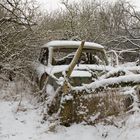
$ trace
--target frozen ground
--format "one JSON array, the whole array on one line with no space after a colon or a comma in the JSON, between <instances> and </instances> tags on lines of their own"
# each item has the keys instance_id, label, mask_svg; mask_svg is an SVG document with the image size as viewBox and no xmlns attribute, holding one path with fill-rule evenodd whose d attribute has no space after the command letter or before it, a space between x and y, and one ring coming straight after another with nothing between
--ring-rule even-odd
<instances>
[{"instance_id":1,"label":"frozen ground","mask_svg":"<svg viewBox=\"0 0 140 140\"><path fill-rule=\"evenodd\" d=\"M19 106L19 101L8 101L0 100L0 140L74 140L78 139L83 140L132 140L139 140L140 138L140 113L136 113L132 115L130 115L124 118L125 122L121 128L110 125L105 125L99 124L95 126L90 126L79 124L74 124L70 127L57 126L54 130L53 132L49 131L49 126L50 126L49 122L41 123L42 118L41 117L41 112L40 108L32 104L27 101L22 101L20 105ZM120 127L119 122L116 121L116 123Z\"/></svg>"},{"instance_id":2,"label":"frozen ground","mask_svg":"<svg viewBox=\"0 0 140 140\"><path fill-rule=\"evenodd\" d=\"M134 114L130 114L114 120L113 121L115 125L99 124L92 126L80 124L73 124L72 126L68 127L57 125L54 128L54 123L49 123L51 122L47 121L43 123L42 120L42 116L43 106L38 104L34 101L32 100L33 98L29 96L28 91L29 93L29 89L28 86L23 85L23 82L17 84L13 83L7 84L4 86L0 87L0 140L140 140L140 112L135 112ZM22 98L22 94L27 97L23 99ZM25 92L25 88L26 90L28 92Z\"/></svg>"}]
</instances>

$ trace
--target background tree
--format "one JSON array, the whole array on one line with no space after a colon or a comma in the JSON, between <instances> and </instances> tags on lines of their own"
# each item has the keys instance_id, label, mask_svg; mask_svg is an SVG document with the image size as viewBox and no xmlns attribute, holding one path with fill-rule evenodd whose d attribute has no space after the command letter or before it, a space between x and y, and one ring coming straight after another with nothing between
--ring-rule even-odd
<instances>
[{"instance_id":1,"label":"background tree","mask_svg":"<svg viewBox=\"0 0 140 140\"><path fill-rule=\"evenodd\" d=\"M93 41L101 44L105 46L107 50L113 50L118 57L121 58L121 61L136 61L138 58L138 54L140 46L140 13L128 2L122 1L118 1L114 3L108 4L104 2L101 3L95 0L93 1L84 1L77 3L75 2L71 3L67 0L63 0L62 3L65 7L64 9L60 9L52 12L40 12L38 5L35 1L31 0L2 0L0 3L0 72L9 71L22 74L31 73L30 69L28 67L32 62L38 58L39 46L51 40L60 39L64 39ZM128 58L127 55L128 53L130 53Z\"/></svg>"}]
</instances>

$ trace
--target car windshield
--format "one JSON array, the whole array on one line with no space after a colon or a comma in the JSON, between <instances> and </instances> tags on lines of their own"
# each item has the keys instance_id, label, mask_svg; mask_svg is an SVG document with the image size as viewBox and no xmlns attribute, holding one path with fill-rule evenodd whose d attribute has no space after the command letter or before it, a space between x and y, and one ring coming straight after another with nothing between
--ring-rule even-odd
<instances>
[{"instance_id":1,"label":"car windshield","mask_svg":"<svg viewBox=\"0 0 140 140\"><path fill-rule=\"evenodd\" d=\"M52 64L53 65L66 65L70 64L70 63L72 60L74 56L77 49L78 48L55 48L54 50L53 48ZM99 65L103 64L101 65L105 64L104 55L104 53L102 51L93 49L83 49L82 53L78 62L78 64L95 64Z\"/></svg>"}]
</instances>

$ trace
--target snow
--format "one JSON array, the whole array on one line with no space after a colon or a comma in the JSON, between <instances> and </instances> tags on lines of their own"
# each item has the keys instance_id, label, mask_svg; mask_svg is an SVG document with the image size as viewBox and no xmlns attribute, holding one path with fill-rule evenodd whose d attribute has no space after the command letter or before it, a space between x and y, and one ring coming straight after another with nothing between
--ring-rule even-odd
<instances>
[{"instance_id":1,"label":"snow","mask_svg":"<svg viewBox=\"0 0 140 140\"><path fill-rule=\"evenodd\" d=\"M55 41L51 41L46 44L42 46L42 48L49 47L49 48L52 47L64 47L62 48L67 47L77 48L79 45L80 47L81 41L73 41L59 40L53 40ZM105 48L101 45L93 42L85 42L84 48L102 49Z\"/></svg>"},{"instance_id":2,"label":"snow","mask_svg":"<svg viewBox=\"0 0 140 140\"><path fill-rule=\"evenodd\" d=\"M104 75L101 76L100 79L103 79L111 77L111 75L112 75L119 72L121 73L125 73L123 74L126 75L134 74L123 67L116 67L118 68L114 68ZM120 76L121 76L121 75L120 74Z\"/></svg>"},{"instance_id":3,"label":"snow","mask_svg":"<svg viewBox=\"0 0 140 140\"><path fill-rule=\"evenodd\" d=\"M0 97L0 140L59 140L77 140L75 139L86 140L140 140L140 111L138 107L139 105L138 99L136 95L133 88L128 87L121 91L123 93L132 95L134 99L133 107L131 111L135 111L134 114L129 114L128 112L123 116L114 117L113 116L106 119L111 123L102 123L96 124L93 126L83 124L85 123L78 124L74 124L69 127L62 126L58 123L54 121L48 121L50 120L44 121L42 120L43 116L43 112L45 112L45 106L36 102L36 101L30 99L35 97L26 98L22 99L21 104L19 98L13 101L12 96L7 102L4 97L9 95L14 96L21 96L19 90L23 86L20 82L21 87L17 90L15 87L17 86L12 82L3 89L0 89L0 95L3 97ZM80 67L76 66L75 69L76 73L73 73L76 75L78 72L78 70L88 69L101 70L109 71L107 75L102 76L100 79L93 83L79 87L75 87L75 89L84 89L90 88L93 90L101 85L105 87L109 83L116 83L116 81L119 83L123 81L127 82L132 80L135 82L140 81L140 74L133 74L127 70L135 70L139 71L140 67L133 66L132 68L129 64L129 67L123 66L117 68L93 65L81 65ZM66 70L68 66L53 66L55 67L50 67L49 72L53 74L53 73ZM126 75L122 76L105 79L110 75L119 71L125 71ZM52 94L54 91L52 87L48 84L48 92L51 98L47 100L52 100L54 94ZM100 114L100 112L89 118L94 121ZM70 100L73 96L67 95L65 100ZM46 71L46 67L43 67L42 72ZM59 78L63 81L63 77ZM16 92L19 92L18 95L17 94ZM79 74L82 75L83 73Z\"/></svg>"},{"instance_id":4,"label":"snow","mask_svg":"<svg viewBox=\"0 0 140 140\"><path fill-rule=\"evenodd\" d=\"M133 81L135 83L140 82L140 74L132 74L130 75L115 77L107 79L101 79L96 81L89 84L84 84L86 85L82 86L73 87L73 90L81 91L85 89L89 90L87 89L92 89L92 91L93 91L98 88L101 87L106 87L110 84L114 85L112 84L116 83L120 84L122 82L129 82Z\"/></svg>"},{"instance_id":5,"label":"snow","mask_svg":"<svg viewBox=\"0 0 140 140\"><path fill-rule=\"evenodd\" d=\"M140 66L134 66L132 67L124 67L128 70L131 71L135 71L140 72Z\"/></svg>"},{"instance_id":6,"label":"snow","mask_svg":"<svg viewBox=\"0 0 140 140\"><path fill-rule=\"evenodd\" d=\"M103 72L108 71L106 72L113 70L111 69L115 69L111 66L99 65L81 64L79 64L79 66L75 66L75 67L71 75L71 77L89 77L91 76L91 72L90 74L89 70L100 71L105 71ZM66 71L68 69L69 65L65 65L51 66L53 65L49 66L44 66L43 64L39 64L35 63L34 66L38 74L39 79L44 72L48 73L48 74L53 76L56 73L58 73Z\"/></svg>"},{"instance_id":7,"label":"snow","mask_svg":"<svg viewBox=\"0 0 140 140\"><path fill-rule=\"evenodd\" d=\"M44 104L37 103L33 96L29 97L24 97L21 102L21 99L15 101L12 98L8 101L1 98L0 101L0 140L55 140L74 140L78 139L83 140L105 140L103 139L110 140L139 140L140 138L140 114L139 110L133 114L126 114L125 116L121 116L117 118L113 117L111 118L107 118L108 120L109 121L114 123L115 125L100 123L92 126L88 125L83 124L85 123L78 124L74 124L69 127L62 126L58 123L54 121L49 121L49 118L46 122L41 119L43 118L43 114L46 110ZM91 116L90 120L95 120L98 116L101 113L98 113L93 116ZM11 87L12 85L14 89L14 86L12 82L10 87L9 85L7 90L12 90ZM73 97L69 95L65 97L68 100L72 98ZM50 93L50 95L53 90L52 87L49 87ZM4 88L2 92L7 91ZM24 94L23 92L22 95ZM134 106L135 108L135 103Z\"/></svg>"},{"instance_id":8,"label":"snow","mask_svg":"<svg viewBox=\"0 0 140 140\"><path fill-rule=\"evenodd\" d=\"M16 112L19 104L18 102L6 101L2 101L1 99L0 104L0 140L47 140L45 139L52 140L74 140L78 139L83 140L105 140L103 139L110 140L139 140L140 138L140 113L138 112L137 112L132 115L125 116L124 118L114 119L114 122L117 126L106 124L101 123L93 126L81 124L74 124L70 127L66 127L58 125L54 126L56 125L47 121L44 123L41 122L40 108L35 107L35 106L28 101L23 101L19 111L17 112Z\"/></svg>"},{"instance_id":9,"label":"snow","mask_svg":"<svg viewBox=\"0 0 140 140\"><path fill-rule=\"evenodd\" d=\"M110 66L98 65L83 64L79 64L79 66L75 66L74 70L78 71L77 72L76 74L78 75L79 71L84 70L90 70L105 71L109 71L113 69L114 68ZM69 65L61 65L57 66L50 66L45 68L43 67L39 67L38 71L43 71L45 69L46 72L53 75L53 74L65 71L68 69ZM86 76L85 74L87 73L85 73L83 76L85 75ZM89 75L90 74L87 75L88 77ZM79 75L80 77L80 74Z\"/></svg>"},{"instance_id":10,"label":"snow","mask_svg":"<svg viewBox=\"0 0 140 140\"><path fill-rule=\"evenodd\" d=\"M93 65L87 64L79 64L79 66L76 65L74 69L74 72L72 72L71 77L73 77L77 75L77 77L82 77L84 76L87 77L91 76L89 75L90 73L85 71L85 73L81 72L81 73L80 75L80 71L85 70L90 71L88 70L100 71L104 71L109 72L110 70L110 74L118 71L123 71L127 74L130 74L132 70L133 73L133 71L140 72L140 66L127 66L129 67L124 66L120 66L116 67L101 65L97 65L91 64ZM41 64L40 64L37 66L36 67L39 74L40 75L44 73L45 72L46 72L51 75L53 75L53 74L65 71L68 69L69 65L65 65L51 66L53 65L46 67L48 66L45 66Z\"/></svg>"},{"instance_id":11,"label":"snow","mask_svg":"<svg viewBox=\"0 0 140 140\"><path fill-rule=\"evenodd\" d=\"M17 108L18 106L18 102L7 102L1 101L0 104L0 139L3 140L23 140L21 139L26 140L31 139L32 136L36 134L36 131L34 131L35 123L38 121L36 116L35 112L28 104L26 105L27 109L26 111L26 108L24 109L25 111L20 111L16 113Z\"/></svg>"},{"instance_id":12,"label":"snow","mask_svg":"<svg viewBox=\"0 0 140 140\"><path fill-rule=\"evenodd\" d=\"M131 67L136 66L136 62L127 62L123 64L118 65L121 67Z\"/></svg>"},{"instance_id":13,"label":"snow","mask_svg":"<svg viewBox=\"0 0 140 140\"><path fill-rule=\"evenodd\" d=\"M71 75L71 77L91 77L92 76L90 72L86 71L82 71L74 70Z\"/></svg>"}]
</instances>

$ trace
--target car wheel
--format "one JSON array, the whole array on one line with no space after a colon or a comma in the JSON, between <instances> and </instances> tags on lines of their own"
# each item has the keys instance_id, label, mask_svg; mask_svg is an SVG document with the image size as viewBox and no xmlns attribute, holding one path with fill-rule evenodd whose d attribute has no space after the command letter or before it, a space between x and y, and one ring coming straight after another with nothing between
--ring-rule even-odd
<instances>
[{"instance_id":1,"label":"car wheel","mask_svg":"<svg viewBox=\"0 0 140 140\"><path fill-rule=\"evenodd\" d=\"M41 76L40 80L39 85L40 90L42 90L45 85L47 84L48 79L48 75L49 74L45 73Z\"/></svg>"}]
</instances>

